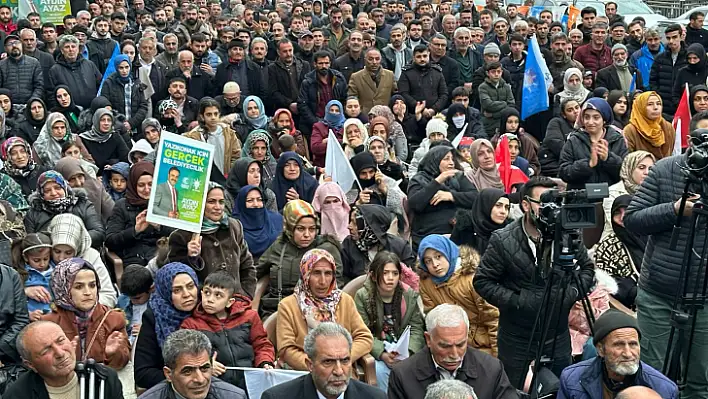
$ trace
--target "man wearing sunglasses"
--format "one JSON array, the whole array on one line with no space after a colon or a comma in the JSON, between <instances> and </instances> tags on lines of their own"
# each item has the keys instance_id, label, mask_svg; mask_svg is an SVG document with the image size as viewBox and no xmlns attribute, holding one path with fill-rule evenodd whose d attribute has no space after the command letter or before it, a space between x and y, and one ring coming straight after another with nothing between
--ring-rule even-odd
<instances>
[{"instance_id":1,"label":"man wearing sunglasses","mask_svg":"<svg viewBox=\"0 0 708 399\"><path fill-rule=\"evenodd\" d=\"M500 310L498 341L499 357L511 382L518 390L520 381L527 373L529 364L524 362L528 356L533 357L539 344L542 329L537 327L533 336L531 334L537 314L541 311L551 317L549 330L543 348L543 355L554 360L549 367L557 377L566 366L571 364L571 342L568 327L568 317L571 308L592 285L594 276L593 262L588 256L586 248L581 245L575 257L575 265L582 283L582 288L573 283L565 287L565 295L558 304L546 306L542 303L549 271L546 264L539 264L541 233L538 228L541 205L540 197L547 191L556 188L556 183L548 177L534 177L524 184L520 190L521 206L525 215L504 228L493 232L475 277L474 287L481 296ZM560 276L556 275L551 291L551 298L556 298L561 289ZM527 351L528 341L532 341L531 351Z\"/></svg>"}]
</instances>

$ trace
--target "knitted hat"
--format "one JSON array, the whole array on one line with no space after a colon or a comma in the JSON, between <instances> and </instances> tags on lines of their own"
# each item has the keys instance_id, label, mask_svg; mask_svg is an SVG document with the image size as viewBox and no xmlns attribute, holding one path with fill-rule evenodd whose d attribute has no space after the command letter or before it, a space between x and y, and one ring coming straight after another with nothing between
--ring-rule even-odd
<instances>
[{"instance_id":1,"label":"knitted hat","mask_svg":"<svg viewBox=\"0 0 708 399\"><path fill-rule=\"evenodd\" d=\"M627 48L624 44L620 43L618 43L614 45L611 50L611 54L614 54L615 51L620 49L624 50L627 54Z\"/></svg>"},{"instance_id":2,"label":"knitted hat","mask_svg":"<svg viewBox=\"0 0 708 399\"><path fill-rule=\"evenodd\" d=\"M84 34L88 35L88 30L85 26L81 25L75 25L72 29L71 33L74 34L78 32L84 33Z\"/></svg>"},{"instance_id":3,"label":"knitted hat","mask_svg":"<svg viewBox=\"0 0 708 399\"><path fill-rule=\"evenodd\" d=\"M230 41L227 46L227 50L229 50L234 47L239 47L243 49L247 48L246 47L246 43L243 41L239 39L234 39Z\"/></svg>"},{"instance_id":4,"label":"knitted hat","mask_svg":"<svg viewBox=\"0 0 708 399\"><path fill-rule=\"evenodd\" d=\"M596 344L602 342L603 339L613 331L624 328L632 328L636 330L641 339L641 332L636 318L618 310L610 309L597 319L594 325L595 333L593 337L593 342Z\"/></svg>"},{"instance_id":5,"label":"knitted hat","mask_svg":"<svg viewBox=\"0 0 708 399\"><path fill-rule=\"evenodd\" d=\"M583 107L583 113L586 109L590 109L598 111L601 115L606 125L613 122L613 114L612 109L604 98L594 97L586 101Z\"/></svg>"},{"instance_id":6,"label":"knitted hat","mask_svg":"<svg viewBox=\"0 0 708 399\"><path fill-rule=\"evenodd\" d=\"M495 43L488 43L484 48L483 55L492 54L501 55L501 52L499 46Z\"/></svg>"},{"instance_id":7,"label":"knitted hat","mask_svg":"<svg viewBox=\"0 0 708 399\"><path fill-rule=\"evenodd\" d=\"M503 22L508 25L509 25L509 23L506 19L502 17L499 17L495 19L493 23L493 27L494 27L498 24L497 23Z\"/></svg>"},{"instance_id":8,"label":"knitted hat","mask_svg":"<svg viewBox=\"0 0 708 399\"><path fill-rule=\"evenodd\" d=\"M447 133L448 126L446 122L440 119L436 118L432 118L426 125L426 136L429 137L433 133L441 133L446 135Z\"/></svg>"}]
</instances>

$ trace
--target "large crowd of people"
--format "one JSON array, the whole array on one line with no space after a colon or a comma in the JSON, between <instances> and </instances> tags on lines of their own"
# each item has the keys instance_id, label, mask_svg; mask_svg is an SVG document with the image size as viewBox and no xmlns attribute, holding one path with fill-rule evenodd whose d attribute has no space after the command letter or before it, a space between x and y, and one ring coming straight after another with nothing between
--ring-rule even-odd
<instances>
[{"instance_id":1,"label":"large crowd of people","mask_svg":"<svg viewBox=\"0 0 708 399\"><path fill-rule=\"evenodd\" d=\"M609 0L570 16L524 4L475 3L471 0L272 0L70 0L70 11L60 23L43 21L40 12L14 17L8 4L0 6L0 228L0 365L10 377L0 385L4 398L76 398L81 389L73 364L93 358L110 397L181 398L189 399L247 397L243 367L298 370L311 373L265 391L262 398L441 398L514 399L527 389L532 377L529 349L548 358L539 374L557 379L558 398L679 398L678 386L661 373L668 345L672 308L690 232L688 217L704 192L695 184L683 204L685 166L693 144L685 131L708 135L708 44L704 12L691 12L687 26L672 22L660 32L641 17L624 18L622 4ZM547 233L542 227L542 199L549 190L582 189L589 183L607 183L610 197L592 202L598 226L584 229L574 261L578 278L568 286L549 285ZM199 234L147 221L148 212L179 219L173 187L181 180L178 169L168 171L168 181L153 188L160 138L169 133L213 145L214 155ZM708 391L708 307L699 309L682 399L705 398ZM522 119L532 77L525 73L532 44L538 46L552 79L547 91L549 108ZM706 222L698 219L693 252L702 254ZM578 301L588 295L597 321L592 329ZM340 172L350 169L357 181L343 187ZM550 326L544 343L535 316ZM338 144L336 171L325 169ZM559 299L548 312L548 289ZM681 211L683 229L672 228Z\"/></svg>"}]
</instances>

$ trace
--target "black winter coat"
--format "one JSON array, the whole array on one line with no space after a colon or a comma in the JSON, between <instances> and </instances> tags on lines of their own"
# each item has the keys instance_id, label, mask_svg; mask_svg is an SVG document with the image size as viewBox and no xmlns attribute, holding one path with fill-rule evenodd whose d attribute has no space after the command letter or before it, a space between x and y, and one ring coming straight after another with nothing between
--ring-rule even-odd
<instances>
[{"instance_id":1,"label":"black winter coat","mask_svg":"<svg viewBox=\"0 0 708 399\"><path fill-rule=\"evenodd\" d=\"M20 376L15 383L11 384L3 395L3 399L49 399L49 395L44 381L40 375L33 371L30 371ZM96 366L98 373L105 378L104 393L106 398L123 399L123 391L121 383L115 370L102 364L97 364ZM99 397L99 386L98 382L94 391L95 397Z\"/></svg>"},{"instance_id":2,"label":"black winter coat","mask_svg":"<svg viewBox=\"0 0 708 399\"><path fill-rule=\"evenodd\" d=\"M162 351L157 339L155 315L149 304L142 317L142 323L136 343L134 358L134 377L136 386L145 389L149 389L165 380L163 372L164 360L162 356Z\"/></svg>"},{"instance_id":3,"label":"black winter coat","mask_svg":"<svg viewBox=\"0 0 708 399\"><path fill-rule=\"evenodd\" d=\"M191 72L191 77L187 81L187 95L200 100L205 97L223 93L223 83L221 87L214 87L212 77L194 65ZM165 78L168 83L173 77L185 77L184 73L178 67L167 72Z\"/></svg>"},{"instance_id":4,"label":"black winter coat","mask_svg":"<svg viewBox=\"0 0 708 399\"><path fill-rule=\"evenodd\" d=\"M301 85L300 90L297 100L297 107L300 118L300 131L310 133L314 124L321 120L315 114L315 109L317 106L320 93L320 85L317 71L311 71L305 75L305 78ZM332 100L339 100L343 105L348 94L347 89L348 89L347 82L342 73L330 68L328 78L332 87Z\"/></svg>"},{"instance_id":5,"label":"black winter coat","mask_svg":"<svg viewBox=\"0 0 708 399\"><path fill-rule=\"evenodd\" d=\"M24 52L25 55L34 58L39 61L42 71L44 88L49 87L49 71L55 63L55 58L47 52L37 49L32 53Z\"/></svg>"},{"instance_id":6,"label":"black winter coat","mask_svg":"<svg viewBox=\"0 0 708 399\"><path fill-rule=\"evenodd\" d=\"M290 76L284 65L279 60L268 66L268 80L267 97L270 101L265 102L266 109L269 110L269 114L280 108L289 109L290 104L297 102L301 86L304 81L306 76L311 72L311 65L294 58L294 67L296 68L297 82L298 86L292 87Z\"/></svg>"},{"instance_id":7,"label":"black winter coat","mask_svg":"<svg viewBox=\"0 0 708 399\"><path fill-rule=\"evenodd\" d=\"M42 68L38 60L24 55L18 60L8 56L4 59L0 61L0 87L11 90L13 97L14 104L26 104L31 97L43 98L44 92L44 81Z\"/></svg>"},{"instance_id":8,"label":"black winter coat","mask_svg":"<svg viewBox=\"0 0 708 399\"><path fill-rule=\"evenodd\" d=\"M82 138L82 142L89 153L100 170L104 170L105 166L114 164L118 162L128 162L128 158L129 150L125 141L119 134L113 133L110 139L105 142L101 143Z\"/></svg>"},{"instance_id":9,"label":"black winter coat","mask_svg":"<svg viewBox=\"0 0 708 399\"><path fill-rule=\"evenodd\" d=\"M583 189L587 183L606 183L610 186L620 181L619 174L623 159L628 153L624 137L614 126L608 126L605 138L609 145L609 153L606 161L599 160L596 166L591 168L589 164L591 153L590 148L591 144L589 135L584 131L575 131L569 135L561 153L559 177L568 184L568 189Z\"/></svg>"},{"instance_id":10,"label":"black winter coat","mask_svg":"<svg viewBox=\"0 0 708 399\"><path fill-rule=\"evenodd\" d=\"M99 250L103 244L105 237L105 230L101 220L101 216L97 213L93 205L87 198L85 193L81 192L77 192L74 194L78 199L77 203L67 212L77 216L82 220L92 240L91 246ZM57 214L52 214L43 209L40 199L35 192L28 200L30 207L24 218L24 225L27 233L35 233L47 231L52 218Z\"/></svg>"},{"instance_id":11,"label":"black winter coat","mask_svg":"<svg viewBox=\"0 0 708 399\"><path fill-rule=\"evenodd\" d=\"M260 69L256 64L249 60L245 60L241 62L246 62L246 74L248 82L248 93L243 93L245 84L236 81L236 75L232 75L231 67L232 65L228 60L223 62L217 67L215 75L213 79L212 91L214 96L216 95L223 94L223 87L227 82L234 81L240 84L244 100L247 94L257 96L263 100L267 92L262 77Z\"/></svg>"},{"instance_id":12,"label":"black winter coat","mask_svg":"<svg viewBox=\"0 0 708 399\"><path fill-rule=\"evenodd\" d=\"M36 190L36 186L39 175L50 169L46 166L37 164L33 170L26 176L10 176L21 186L23 195L27 198Z\"/></svg>"},{"instance_id":13,"label":"black winter coat","mask_svg":"<svg viewBox=\"0 0 708 399\"><path fill-rule=\"evenodd\" d=\"M19 333L29 322L29 316L27 312L27 299L24 292L24 285L22 279L16 271L9 266L0 264L0 360L5 364L12 364L20 362L20 357L16 347L16 339ZM7 398L11 397L6 394L2 396Z\"/></svg>"},{"instance_id":14,"label":"black winter coat","mask_svg":"<svg viewBox=\"0 0 708 399\"><path fill-rule=\"evenodd\" d=\"M615 90L622 90L621 83L617 71L617 67L613 64L598 71L597 73L595 87L604 87L610 91ZM638 69L630 65L628 65L630 75L636 74L635 86L636 90L644 91L642 74Z\"/></svg>"},{"instance_id":15,"label":"black winter coat","mask_svg":"<svg viewBox=\"0 0 708 399\"><path fill-rule=\"evenodd\" d=\"M676 216L673 203L681 197L685 186L685 175L678 165L685 166L686 158L685 154L661 159L649 170L649 174L633 197L624 217L625 227L632 232L649 236L640 272L639 287L666 300L673 300L679 281L679 276L691 226L691 217L682 217L676 248L672 249L670 245ZM703 253L703 243L705 239L706 223L703 218L701 223L695 230L696 234L693 249L694 253ZM698 269L698 257L694 255L689 281L695 281L700 277L696 275ZM700 188L693 185L688 189L694 192L699 192ZM693 291L693 284L689 284L689 292Z\"/></svg>"},{"instance_id":16,"label":"black winter coat","mask_svg":"<svg viewBox=\"0 0 708 399\"><path fill-rule=\"evenodd\" d=\"M521 107L522 92L526 58L526 53L523 53L522 59L518 61L514 61L511 55L502 59L501 62L503 70L509 71L509 81L504 80L511 85L513 94L515 99L515 108L520 111Z\"/></svg>"},{"instance_id":17,"label":"black winter coat","mask_svg":"<svg viewBox=\"0 0 708 399\"><path fill-rule=\"evenodd\" d=\"M541 167L541 176L558 177L560 166L560 159L562 151L569 134L575 129L564 117L555 117L549 121L545 137L542 142L539 151L538 156Z\"/></svg>"},{"instance_id":18,"label":"black winter coat","mask_svg":"<svg viewBox=\"0 0 708 399\"><path fill-rule=\"evenodd\" d=\"M113 211L106 224L106 247L117 254L123 261L124 265L134 264L147 265L148 261L155 255L158 239L169 236L173 229L163 226L156 228L151 225L144 231L139 233L135 232L135 223L137 215L147 208L130 205L125 198L116 201Z\"/></svg>"},{"instance_id":19,"label":"black winter coat","mask_svg":"<svg viewBox=\"0 0 708 399\"><path fill-rule=\"evenodd\" d=\"M414 63L404 66L398 82L398 89L400 94L404 97L406 104L408 110L414 110L418 101L425 101L426 106L424 107L433 109L436 113L441 111L448 105L449 95L447 85L440 66L436 64L430 64L422 68Z\"/></svg>"},{"instance_id":20,"label":"black winter coat","mask_svg":"<svg viewBox=\"0 0 708 399\"><path fill-rule=\"evenodd\" d=\"M675 65L673 62L670 48L656 56L650 71L650 90L655 91L661 96L663 104L663 113L668 120L672 120L678 105L673 99L673 94L674 84L680 68L686 65L686 49L682 44L682 48L678 54Z\"/></svg>"},{"instance_id":21,"label":"black winter coat","mask_svg":"<svg viewBox=\"0 0 708 399\"><path fill-rule=\"evenodd\" d=\"M436 62L431 60L431 63L440 66L447 86L447 93L450 98L453 90L458 87L463 85L460 75L459 63L450 57L445 55Z\"/></svg>"},{"instance_id":22,"label":"black winter coat","mask_svg":"<svg viewBox=\"0 0 708 399\"><path fill-rule=\"evenodd\" d=\"M686 31L685 44L690 45L696 43L704 47L704 52L708 51L708 30L702 28L698 29L693 28L689 24L685 27Z\"/></svg>"},{"instance_id":23,"label":"black winter coat","mask_svg":"<svg viewBox=\"0 0 708 399\"><path fill-rule=\"evenodd\" d=\"M507 226L492 233L488 246L482 258L473 283L475 289L485 300L500 309L499 330L504 330L506 334L514 335L522 339L529 339L536 315L541 306L547 281L536 264L536 259L529 244L529 240L523 228L525 218L521 217ZM551 326L559 325L560 331L549 332L549 336L557 336L568 332L568 314L573 305L585 293L572 282L566 291L562 309L551 321ZM581 245L575 258L583 288L589 290L593 284L594 274L594 266L585 247ZM553 289L560 289L560 279L556 279ZM540 339L540 329L536 329L536 334Z\"/></svg>"},{"instance_id":24,"label":"black winter coat","mask_svg":"<svg viewBox=\"0 0 708 399\"><path fill-rule=\"evenodd\" d=\"M699 58L699 62L694 65L687 64L679 69L676 75L672 92L672 100L674 104L678 105L685 90L686 82L689 86L689 89L697 85L705 85L708 77L708 64L706 60L706 54L705 50L701 44L695 43L688 46L686 53L689 54L696 54Z\"/></svg>"},{"instance_id":25,"label":"black winter coat","mask_svg":"<svg viewBox=\"0 0 708 399\"><path fill-rule=\"evenodd\" d=\"M148 104L144 94L144 89L139 80L132 80L131 92L130 117L128 121L132 129L140 129L142 122L147 116ZM125 84L120 82L118 72L115 72L105 80L100 95L107 98L110 102L113 109L122 114L125 114L126 105L125 102Z\"/></svg>"},{"instance_id":26,"label":"black winter coat","mask_svg":"<svg viewBox=\"0 0 708 399\"><path fill-rule=\"evenodd\" d=\"M50 70L50 87L45 88L48 93L54 93L56 86L61 85L66 85L70 88L72 99L75 105L85 108L90 108L91 101L95 98L102 79L102 76L95 64L79 56L77 60L73 62L67 62L61 54L56 63ZM50 103L56 106L56 100L51 98Z\"/></svg>"},{"instance_id":27,"label":"black winter coat","mask_svg":"<svg viewBox=\"0 0 708 399\"><path fill-rule=\"evenodd\" d=\"M348 52L335 59L332 68L340 71L348 82L352 74L361 70L364 68L364 55L362 51L358 60L354 60Z\"/></svg>"}]
</instances>

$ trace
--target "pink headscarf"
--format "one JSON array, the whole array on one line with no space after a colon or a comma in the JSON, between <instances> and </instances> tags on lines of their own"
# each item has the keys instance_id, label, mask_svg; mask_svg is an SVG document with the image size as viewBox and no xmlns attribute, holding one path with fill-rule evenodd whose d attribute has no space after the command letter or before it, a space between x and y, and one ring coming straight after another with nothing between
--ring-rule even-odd
<instances>
[{"instance_id":1,"label":"pink headscarf","mask_svg":"<svg viewBox=\"0 0 708 399\"><path fill-rule=\"evenodd\" d=\"M330 234L336 236L341 243L349 234L348 228L350 208L344 192L338 184L333 182L325 182L318 187L313 198L312 204L316 212L321 213L321 234ZM340 204L324 204L326 197L335 197L340 199Z\"/></svg>"}]
</instances>

